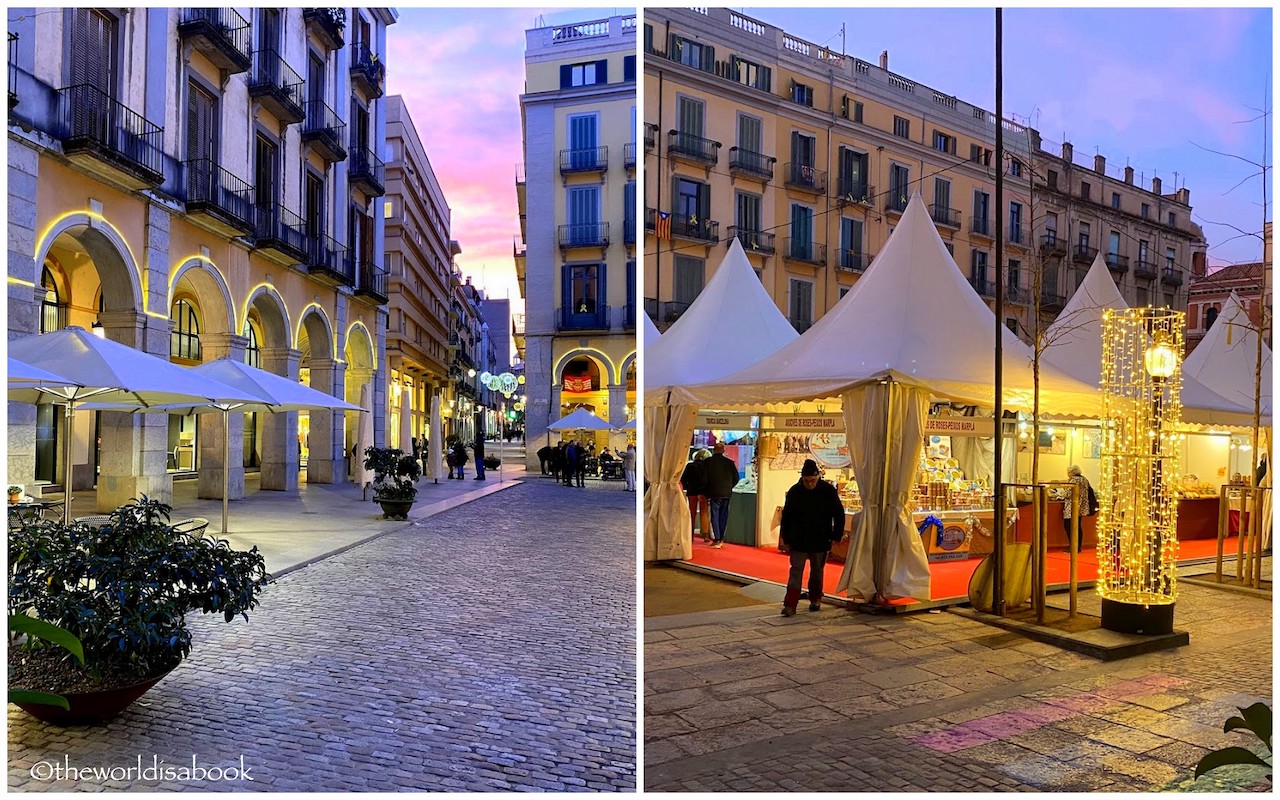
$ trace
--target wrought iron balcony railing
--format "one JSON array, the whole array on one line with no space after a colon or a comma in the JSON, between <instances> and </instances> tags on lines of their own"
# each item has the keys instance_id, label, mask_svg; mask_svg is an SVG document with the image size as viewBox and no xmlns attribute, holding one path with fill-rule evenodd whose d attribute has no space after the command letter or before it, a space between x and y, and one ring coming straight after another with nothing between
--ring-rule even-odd
<instances>
[{"instance_id":1,"label":"wrought iron balcony railing","mask_svg":"<svg viewBox=\"0 0 1280 800\"><path fill-rule=\"evenodd\" d=\"M1017 246L1025 246L1027 242L1026 231L1022 225L1011 226L1006 227L1006 243Z\"/></svg>"},{"instance_id":2,"label":"wrought iron balcony railing","mask_svg":"<svg viewBox=\"0 0 1280 800\"><path fill-rule=\"evenodd\" d=\"M772 255L775 251L775 233L760 231L733 226L729 228L730 244L734 237L740 242L745 252L767 255Z\"/></svg>"},{"instance_id":3,"label":"wrought iron balcony railing","mask_svg":"<svg viewBox=\"0 0 1280 800\"><path fill-rule=\"evenodd\" d=\"M344 44L344 35L346 20L346 13L344 8L304 8L303 13L304 21L309 32L314 33L324 46L329 50L337 50L342 48Z\"/></svg>"},{"instance_id":4,"label":"wrought iron balcony railing","mask_svg":"<svg viewBox=\"0 0 1280 800\"><path fill-rule=\"evenodd\" d=\"M869 266L874 257L872 254L856 249L841 248L839 251L839 258L836 264L837 269L854 272L864 272Z\"/></svg>"},{"instance_id":5,"label":"wrought iron balcony railing","mask_svg":"<svg viewBox=\"0 0 1280 800\"><path fill-rule=\"evenodd\" d=\"M1044 234L1041 238L1040 248L1042 253L1048 255L1066 255L1068 249L1068 245L1065 239L1057 236L1056 232L1051 231Z\"/></svg>"},{"instance_id":6,"label":"wrought iron balcony railing","mask_svg":"<svg viewBox=\"0 0 1280 800\"><path fill-rule=\"evenodd\" d=\"M1072 260L1076 262L1088 263L1092 263L1098 254L1098 249L1082 244L1077 244L1072 251Z\"/></svg>"},{"instance_id":7,"label":"wrought iron balcony railing","mask_svg":"<svg viewBox=\"0 0 1280 800\"><path fill-rule=\"evenodd\" d=\"M1123 275L1127 273L1129 268L1129 260L1127 256L1123 256L1115 253L1106 253L1106 263L1109 270L1119 275Z\"/></svg>"},{"instance_id":8,"label":"wrought iron balcony railing","mask_svg":"<svg viewBox=\"0 0 1280 800\"><path fill-rule=\"evenodd\" d=\"M971 222L971 228L970 232L975 235L981 236L987 238L994 238L994 227L989 219L984 218L982 219L974 218Z\"/></svg>"},{"instance_id":9,"label":"wrought iron balcony railing","mask_svg":"<svg viewBox=\"0 0 1280 800\"><path fill-rule=\"evenodd\" d=\"M978 294L983 297L994 297L995 291L995 283L987 279L985 275L971 275L968 281Z\"/></svg>"},{"instance_id":10,"label":"wrought iron balcony railing","mask_svg":"<svg viewBox=\"0 0 1280 800\"><path fill-rule=\"evenodd\" d=\"M718 162L718 154L721 143L691 134L674 130L670 130L668 136L668 156L713 165Z\"/></svg>"},{"instance_id":11,"label":"wrought iron balcony railing","mask_svg":"<svg viewBox=\"0 0 1280 800\"><path fill-rule=\"evenodd\" d=\"M719 240L718 227L718 221L704 219L690 215L678 214L670 214L671 236L693 240L714 242Z\"/></svg>"},{"instance_id":12,"label":"wrought iron balcony railing","mask_svg":"<svg viewBox=\"0 0 1280 800\"><path fill-rule=\"evenodd\" d=\"M1183 282L1183 270L1179 268L1166 266L1162 270L1162 283L1176 285L1181 285Z\"/></svg>"},{"instance_id":13,"label":"wrought iron balcony railing","mask_svg":"<svg viewBox=\"0 0 1280 800\"><path fill-rule=\"evenodd\" d=\"M651 150L656 147L658 130L658 126L650 123L645 123L644 130L644 144L646 150Z\"/></svg>"},{"instance_id":14,"label":"wrought iron balcony railing","mask_svg":"<svg viewBox=\"0 0 1280 800\"><path fill-rule=\"evenodd\" d=\"M634 169L636 165L636 146L635 142L629 142L624 144L624 168L629 169Z\"/></svg>"},{"instance_id":15,"label":"wrought iron balcony railing","mask_svg":"<svg viewBox=\"0 0 1280 800\"><path fill-rule=\"evenodd\" d=\"M236 230L240 234L252 232L255 226L254 211L254 190L252 186L221 167L211 159L197 159L183 162L185 195L184 199L188 214L204 214Z\"/></svg>"},{"instance_id":16,"label":"wrought iron balcony railing","mask_svg":"<svg viewBox=\"0 0 1280 800\"><path fill-rule=\"evenodd\" d=\"M217 67L231 74L243 73L250 68L252 61L250 23L233 8L187 8L182 9L182 16L177 29L179 36L189 41Z\"/></svg>"},{"instance_id":17,"label":"wrought iron balcony railing","mask_svg":"<svg viewBox=\"0 0 1280 800\"><path fill-rule=\"evenodd\" d=\"M838 195L841 202L850 203L872 204L875 189L869 186L866 180L853 180L846 177L841 177L838 182Z\"/></svg>"},{"instance_id":18,"label":"wrought iron balcony railing","mask_svg":"<svg viewBox=\"0 0 1280 800\"><path fill-rule=\"evenodd\" d=\"M789 162L784 165L784 182L786 186L819 195L825 194L827 185L827 173L817 169L811 165L795 162Z\"/></svg>"},{"instance_id":19,"label":"wrought iron balcony railing","mask_svg":"<svg viewBox=\"0 0 1280 800\"><path fill-rule=\"evenodd\" d=\"M561 249L565 249L581 247L607 247L609 243L609 222L594 222L592 223L574 223L559 225L558 230L558 244Z\"/></svg>"},{"instance_id":20,"label":"wrought iron balcony railing","mask_svg":"<svg viewBox=\"0 0 1280 800\"><path fill-rule=\"evenodd\" d=\"M1134 262L1133 274L1136 278L1143 279L1154 279L1157 275L1157 268L1154 262L1142 260L1138 260Z\"/></svg>"},{"instance_id":21,"label":"wrought iron balcony railing","mask_svg":"<svg viewBox=\"0 0 1280 800\"><path fill-rule=\"evenodd\" d=\"M354 262L346 256L349 249L324 233L309 238L307 269L310 274L329 284L353 286L355 282Z\"/></svg>"},{"instance_id":22,"label":"wrought iron balcony railing","mask_svg":"<svg viewBox=\"0 0 1280 800\"><path fill-rule=\"evenodd\" d=\"M929 206L930 215L935 223L958 229L961 225L960 220L960 212L956 209L948 208L935 204Z\"/></svg>"},{"instance_id":23,"label":"wrought iron balcony railing","mask_svg":"<svg viewBox=\"0 0 1280 800\"><path fill-rule=\"evenodd\" d=\"M602 172L608 169L608 146L601 145L596 147L566 149L560 150L560 172L564 174L584 172Z\"/></svg>"},{"instance_id":24,"label":"wrought iron balcony railing","mask_svg":"<svg viewBox=\"0 0 1280 800\"><path fill-rule=\"evenodd\" d=\"M274 49L262 49L254 52L253 57L254 62L248 84L249 96L258 101L270 112L286 124L302 122L306 115L303 105L304 80L283 59Z\"/></svg>"},{"instance_id":25,"label":"wrought iron balcony railing","mask_svg":"<svg viewBox=\"0 0 1280 800\"><path fill-rule=\"evenodd\" d=\"M731 174L743 174L760 179L766 182L773 179L773 166L776 162L776 158L736 147L730 148L729 170Z\"/></svg>"},{"instance_id":26,"label":"wrought iron balcony railing","mask_svg":"<svg viewBox=\"0 0 1280 800\"><path fill-rule=\"evenodd\" d=\"M789 237L784 240L784 253L786 257L792 260L823 266L826 264L826 245L806 239L800 239Z\"/></svg>"},{"instance_id":27,"label":"wrought iron balcony railing","mask_svg":"<svg viewBox=\"0 0 1280 800\"><path fill-rule=\"evenodd\" d=\"M360 87L372 98L381 98L385 91L385 66L365 41L355 45L352 50L352 58L350 73L353 83Z\"/></svg>"},{"instance_id":28,"label":"wrought iron balcony railing","mask_svg":"<svg viewBox=\"0 0 1280 800\"><path fill-rule=\"evenodd\" d=\"M577 308L566 306L560 308L559 330L563 331L576 330L608 330L610 326L610 314L608 305L596 305L591 310L583 311L581 305Z\"/></svg>"},{"instance_id":29,"label":"wrought iron balcony railing","mask_svg":"<svg viewBox=\"0 0 1280 800\"><path fill-rule=\"evenodd\" d=\"M674 301L658 302L654 317L655 321L664 324L670 324L675 322L690 307L691 303Z\"/></svg>"},{"instance_id":30,"label":"wrought iron balcony railing","mask_svg":"<svg viewBox=\"0 0 1280 800\"><path fill-rule=\"evenodd\" d=\"M259 205L255 210L255 226L254 235L256 248L272 250L293 260L294 263L302 263L309 258L308 241L304 221L297 215L276 201L265 205Z\"/></svg>"},{"instance_id":31,"label":"wrought iron balcony railing","mask_svg":"<svg viewBox=\"0 0 1280 800\"><path fill-rule=\"evenodd\" d=\"M353 145L350 150L349 159L348 178L351 183L372 196L382 196L385 192L385 163L366 148Z\"/></svg>"},{"instance_id":32,"label":"wrought iron balcony railing","mask_svg":"<svg viewBox=\"0 0 1280 800\"><path fill-rule=\"evenodd\" d=\"M311 145L316 152L328 163L335 163L346 159L348 155L343 143L346 126L339 118L336 112L323 101L316 99L307 102L305 108L306 117L301 134L302 141Z\"/></svg>"},{"instance_id":33,"label":"wrought iron balcony railing","mask_svg":"<svg viewBox=\"0 0 1280 800\"><path fill-rule=\"evenodd\" d=\"M886 198L885 207L885 211L901 213L904 212L909 202L909 198L905 191L897 192L891 190Z\"/></svg>"},{"instance_id":34,"label":"wrought iron balcony railing","mask_svg":"<svg viewBox=\"0 0 1280 800\"><path fill-rule=\"evenodd\" d=\"M355 294L373 298L381 304L385 304L388 300L388 271L382 266L370 261L358 261L356 265L356 273L358 277Z\"/></svg>"},{"instance_id":35,"label":"wrought iron balcony railing","mask_svg":"<svg viewBox=\"0 0 1280 800\"><path fill-rule=\"evenodd\" d=\"M1044 311L1056 312L1062 310L1066 302L1066 297L1053 289L1043 288L1041 294L1040 308Z\"/></svg>"},{"instance_id":36,"label":"wrought iron balcony railing","mask_svg":"<svg viewBox=\"0 0 1280 800\"><path fill-rule=\"evenodd\" d=\"M163 180L163 129L93 85L82 84L63 88L57 92L61 134L65 154L69 156L85 154L122 172L145 185L159 185Z\"/></svg>"}]
</instances>

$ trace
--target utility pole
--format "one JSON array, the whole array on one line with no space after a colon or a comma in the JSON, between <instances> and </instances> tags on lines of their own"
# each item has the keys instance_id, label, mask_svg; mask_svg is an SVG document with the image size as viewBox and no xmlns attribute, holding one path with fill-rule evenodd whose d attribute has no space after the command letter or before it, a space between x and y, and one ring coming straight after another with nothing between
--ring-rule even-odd
<instances>
[{"instance_id":1,"label":"utility pole","mask_svg":"<svg viewBox=\"0 0 1280 800\"><path fill-rule=\"evenodd\" d=\"M996 7L995 12L995 71L996 139L997 165L995 186L997 215L995 254L996 266L995 303L995 325L994 416L996 436L993 469L994 550L992 558L993 580L992 612L998 616L1004 616L1005 607L1003 578L1005 538L1005 499L1002 492L1003 406L1002 402L1003 310L1004 265L1003 260L1003 212L1004 182L1002 47L1002 8Z\"/></svg>"}]
</instances>

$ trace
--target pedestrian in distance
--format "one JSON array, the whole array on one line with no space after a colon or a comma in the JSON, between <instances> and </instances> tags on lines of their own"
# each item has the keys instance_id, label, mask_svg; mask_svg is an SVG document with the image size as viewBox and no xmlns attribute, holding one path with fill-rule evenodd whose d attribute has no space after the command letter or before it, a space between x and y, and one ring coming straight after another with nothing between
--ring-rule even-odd
<instances>
[{"instance_id":1,"label":"pedestrian in distance","mask_svg":"<svg viewBox=\"0 0 1280 800\"><path fill-rule=\"evenodd\" d=\"M473 454L475 459L476 469L476 476L474 480L485 481L484 450L484 442L483 437L478 437L473 443Z\"/></svg>"},{"instance_id":2,"label":"pedestrian in distance","mask_svg":"<svg viewBox=\"0 0 1280 800\"><path fill-rule=\"evenodd\" d=\"M460 438L454 441L453 452L454 461L457 467L457 479L461 480L465 479L465 468L468 458L465 446Z\"/></svg>"},{"instance_id":3,"label":"pedestrian in distance","mask_svg":"<svg viewBox=\"0 0 1280 800\"><path fill-rule=\"evenodd\" d=\"M1063 501L1064 529L1069 543L1073 530L1078 530L1076 544L1077 553L1083 548L1083 518L1096 512L1096 496L1087 478L1083 476L1080 467L1071 464L1067 469L1068 481L1075 486L1074 499L1069 487ZM1081 527L1076 529L1077 519Z\"/></svg>"},{"instance_id":4,"label":"pedestrian in distance","mask_svg":"<svg viewBox=\"0 0 1280 800\"><path fill-rule=\"evenodd\" d=\"M680 478L680 483L685 492L689 506L692 524L692 533L699 533L704 542L712 542L710 508L706 495L706 461L710 456L710 451L698 449L685 467Z\"/></svg>"},{"instance_id":5,"label":"pedestrian in distance","mask_svg":"<svg viewBox=\"0 0 1280 800\"><path fill-rule=\"evenodd\" d=\"M554 449L549 445L540 448L537 452L540 464L540 471L542 475L548 475L548 468Z\"/></svg>"},{"instance_id":6,"label":"pedestrian in distance","mask_svg":"<svg viewBox=\"0 0 1280 800\"><path fill-rule=\"evenodd\" d=\"M564 462L562 471L562 475L565 485L569 486L573 486L573 478L576 473L578 462L581 458L581 454L577 443L574 439L566 444L564 451Z\"/></svg>"},{"instance_id":7,"label":"pedestrian in distance","mask_svg":"<svg viewBox=\"0 0 1280 800\"><path fill-rule=\"evenodd\" d=\"M820 478L820 472L815 459L805 459L800 479L786 494L781 520L779 549L790 557L790 567L786 592L783 603L782 616L794 616L800 599L805 565L809 565L808 599L811 613L821 609L825 563L832 544L845 538L845 513L836 488Z\"/></svg>"},{"instance_id":8,"label":"pedestrian in distance","mask_svg":"<svg viewBox=\"0 0 1280 800\"><path fill-rule=\"evenodd\" d=\"M633 443L628 445L622 456L622 467L625 484L625 491L634 492L636 489L636 458L637 454L635 445Z\"/></svg>"},{"instance_id":9,"label":"pedestrian in distance","mask_svg":"<svg viewBox=\"0 0 1280 800\"><path fill-rule=\"evenodd\" d=\"M717 440L714 446L714 453L707 461L706 468L705 491L710 507L712 532L714 541L712 547L722 548L728 517L728 507L733 488L737 485L739 478L738 468L734 462L724 455L725 445Z\"/></svg>"},{"instance_id":10,"label":"pedestrian in distance","mask_svg":"<svg viewBox=\"0 0 1280 800\"><path fill-rule=\"evenodd\" d=\"M589 455L592 451L583 447L579 442L577 446L578 458L575 471L576 485L579 488L585 488L585 477L587 470L587 464Z\"/></svg>"}]
</instances>

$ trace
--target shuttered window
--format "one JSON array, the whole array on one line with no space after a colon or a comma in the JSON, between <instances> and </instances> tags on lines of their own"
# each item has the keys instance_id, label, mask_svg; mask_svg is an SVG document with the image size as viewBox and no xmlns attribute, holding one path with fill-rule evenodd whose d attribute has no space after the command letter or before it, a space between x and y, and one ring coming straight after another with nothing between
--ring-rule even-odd
<instances>
[{"instance_id":1,"label":"shuttered window","mask_svg":"<svg viewBox=\"0 0 1280 800\"><path fill-rule=\"evenodd\" d=\"M697 297L704 285L704 260L689 256L677 255L674 262L674 301L678 303L691 304Z\"/></svg>"},{"instance_id":2,"label":"shuttered window","mask_svg":"<svg viewBox=\"0 0 1280 800\"><path fill-rule=\"evenodd\" d=\"M70 70L70 86L89 84L110 96L115 97L116 31L116 21L114 17L95 9L77 8L72 10L72 24Z\"/></svg>"}]
</instances>

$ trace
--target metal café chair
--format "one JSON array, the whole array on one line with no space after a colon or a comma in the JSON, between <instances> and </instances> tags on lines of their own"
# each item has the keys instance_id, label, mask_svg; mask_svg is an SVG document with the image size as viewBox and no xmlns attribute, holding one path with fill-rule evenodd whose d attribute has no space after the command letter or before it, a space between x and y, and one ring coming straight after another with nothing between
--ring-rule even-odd
<instances>
[{"instance_id":1,"label":"metal caf\u00e9 chair","mask_svg":"<svg viewBox=\"0 0 1280 800\"><path fill-rule=\"evenodd\" d=\"M188 518L172 523L171 527L175 532L189 534L194 537L202 537L210 523L208 519L204 518Z\"/></svg>"},{"instance_id":2,"label":"metal caf\u00e9 chair","mask_svg":"<svg viewBox=\"0 0 1280 800\"><path fill-rule=\"evenodd\" d=\"M110 515L88 515L74 518L75 523L83 523L96 528L110 523L112 519Z\"/></svg>"}]
</instances>

